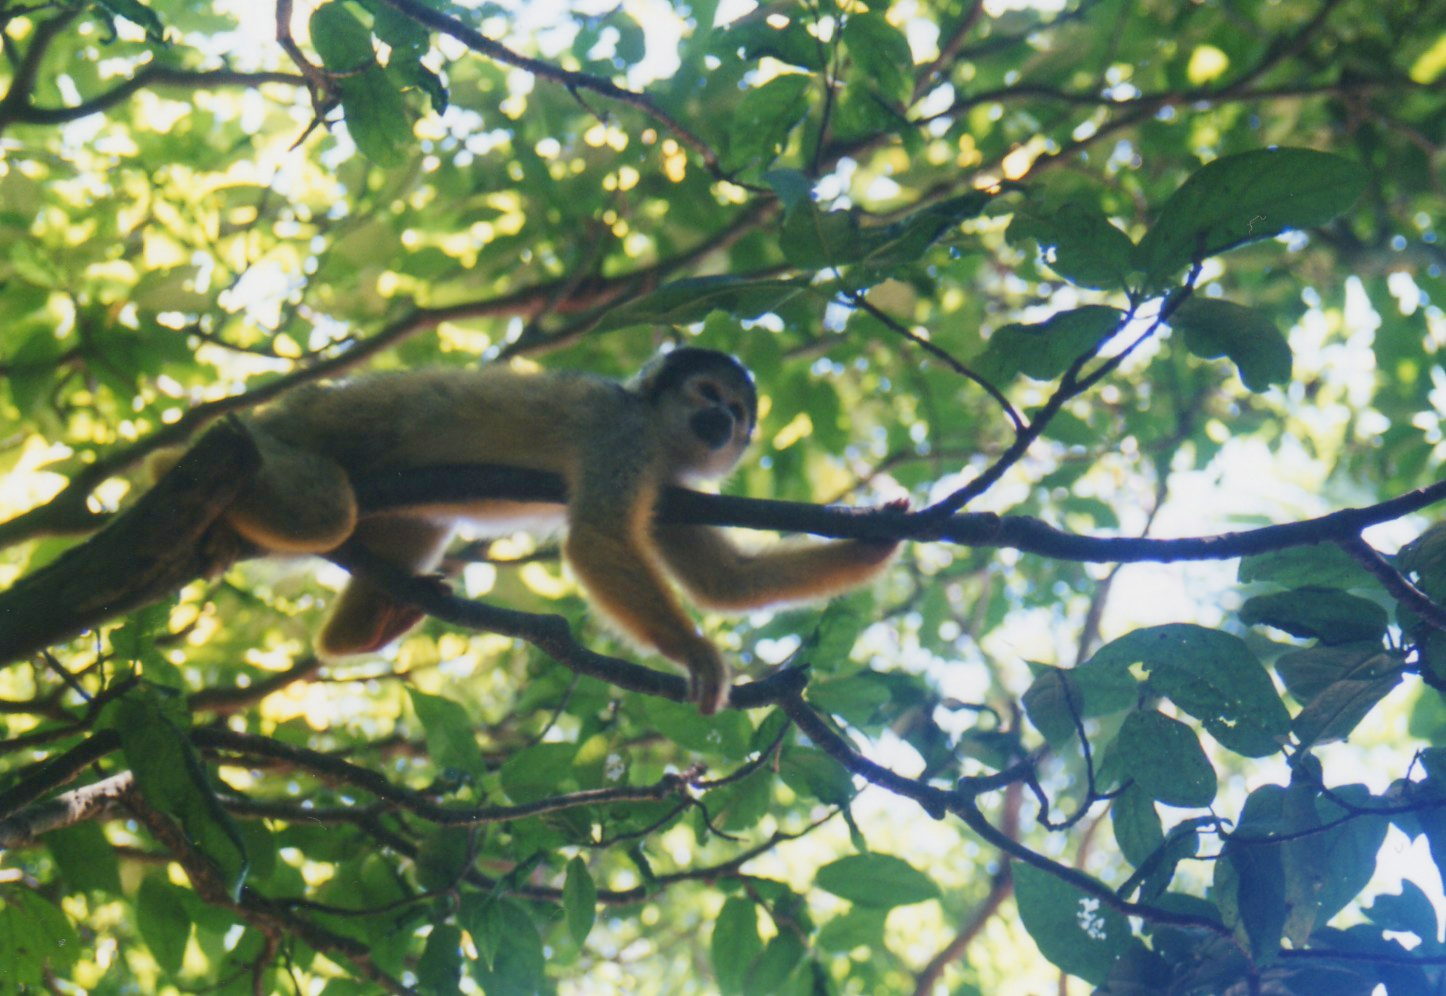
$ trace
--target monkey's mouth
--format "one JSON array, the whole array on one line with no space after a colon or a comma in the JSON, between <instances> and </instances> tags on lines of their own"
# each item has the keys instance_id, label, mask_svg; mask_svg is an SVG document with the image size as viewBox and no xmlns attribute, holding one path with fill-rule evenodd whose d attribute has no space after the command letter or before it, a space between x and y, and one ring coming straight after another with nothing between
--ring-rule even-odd
<instances>
[{"instance_id":1,"label":"monkey's mouth","mask_svg":"<svg viewBox=\"0 0 1446 996\"><path fill-rule=\"evenodd\" d=\"M712 450L720 449L731 439L733 431L733 417L724 409L715 407L698 411L690 418L690 427L695 436Z\"/></svg>"}]
</instances>

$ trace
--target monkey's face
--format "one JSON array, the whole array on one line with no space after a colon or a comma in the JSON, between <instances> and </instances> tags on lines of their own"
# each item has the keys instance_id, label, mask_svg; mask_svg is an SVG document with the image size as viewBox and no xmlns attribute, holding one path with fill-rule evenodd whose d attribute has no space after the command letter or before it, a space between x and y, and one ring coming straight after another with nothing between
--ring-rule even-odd
<instances>
[{"instance_id":1,"label":"monkey's face","mask_svg":"<svg viewBox=\"0 0 1446 996\"><path fill-rule=\"evenodd\" d=\"M658 397L656 403L676 476L683 478L712 479L725 475L734 468L747 448L753 430L751 387L725 369L697 372L685 378Z\"/></svg>"}]
</instances>

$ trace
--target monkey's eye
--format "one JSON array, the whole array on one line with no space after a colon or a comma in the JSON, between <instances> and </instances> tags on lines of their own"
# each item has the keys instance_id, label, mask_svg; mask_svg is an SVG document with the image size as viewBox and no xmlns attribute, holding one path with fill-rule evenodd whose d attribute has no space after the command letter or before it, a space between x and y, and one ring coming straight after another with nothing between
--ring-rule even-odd
<instances>
[{"instance_id":1,"label":"monkey's eye","mask_svg":"<svg viewBox=\"0 0 1446 996\"><path fill-rule=\"evenodd\" d=\"M722 399L721 393L716 385L710 382L702 382L699 386L699 391L706 400L715 404L720 403Z\"/></svg>"}]
</instances>

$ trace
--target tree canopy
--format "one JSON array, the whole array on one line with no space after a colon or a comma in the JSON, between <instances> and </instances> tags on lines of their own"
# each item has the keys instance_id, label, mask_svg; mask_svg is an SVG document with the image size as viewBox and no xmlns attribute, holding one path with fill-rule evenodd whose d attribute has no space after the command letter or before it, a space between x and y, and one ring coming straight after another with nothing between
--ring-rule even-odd
<instances>
[{"instance_id":1,"label":"tree canopy","mask_svg":"<svg viewBox=\"0 0 1446 996\"><path fill-rule=\"evenodd\" d=\"M0 0L0 991L878 993L1166 992L1431 993L1446 984L1440 867L1446 860L1446 558L1443 410L1446 7L1431 0L1171 0L513 3L430 0ZM678 672L617 640L587 609L549 536L468 537L448 553L451 592L341 548L326 561L249 558L218 520L258 461L242 415L296 386L373 370L511 362L626 377L661 347L680 342L731 351L755 372L761 397L757 450L719 496L670 492L658 516L755 530L905 541L883 581L831 603L701 621L741 674L728 709L700 717ZM350 570L426 610L426 623L383 654L323 663L310 647L322 610ZM372 512L451 497L555 498L558 482L500 467L453 467L356 486ZM151 490L146 457L191 439L192 453Z\"/></svg>"}]
</instances>

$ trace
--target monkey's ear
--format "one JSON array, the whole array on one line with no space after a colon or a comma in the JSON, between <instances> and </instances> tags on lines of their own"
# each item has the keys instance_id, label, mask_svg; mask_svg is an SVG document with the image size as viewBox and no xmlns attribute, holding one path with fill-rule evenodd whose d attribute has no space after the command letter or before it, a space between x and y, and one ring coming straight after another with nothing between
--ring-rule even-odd
<instances>
[{"instance_id":1,"label":"monkey's ear","mask_svg":"<svg viewBox=\"0 0 1446 996\"><path fill-rule=\"evenodd\" d=\"M670 351L657 354L647 362L628 384L629 389L651 403L663 394L678 387L690 377L702 373L713 374L734 385L746 400L750 424L756 422L757 406L757 390L752 374L744 364L730 354L716 350L693 347L678 347Z\"/></svg>"}]
</instances>

